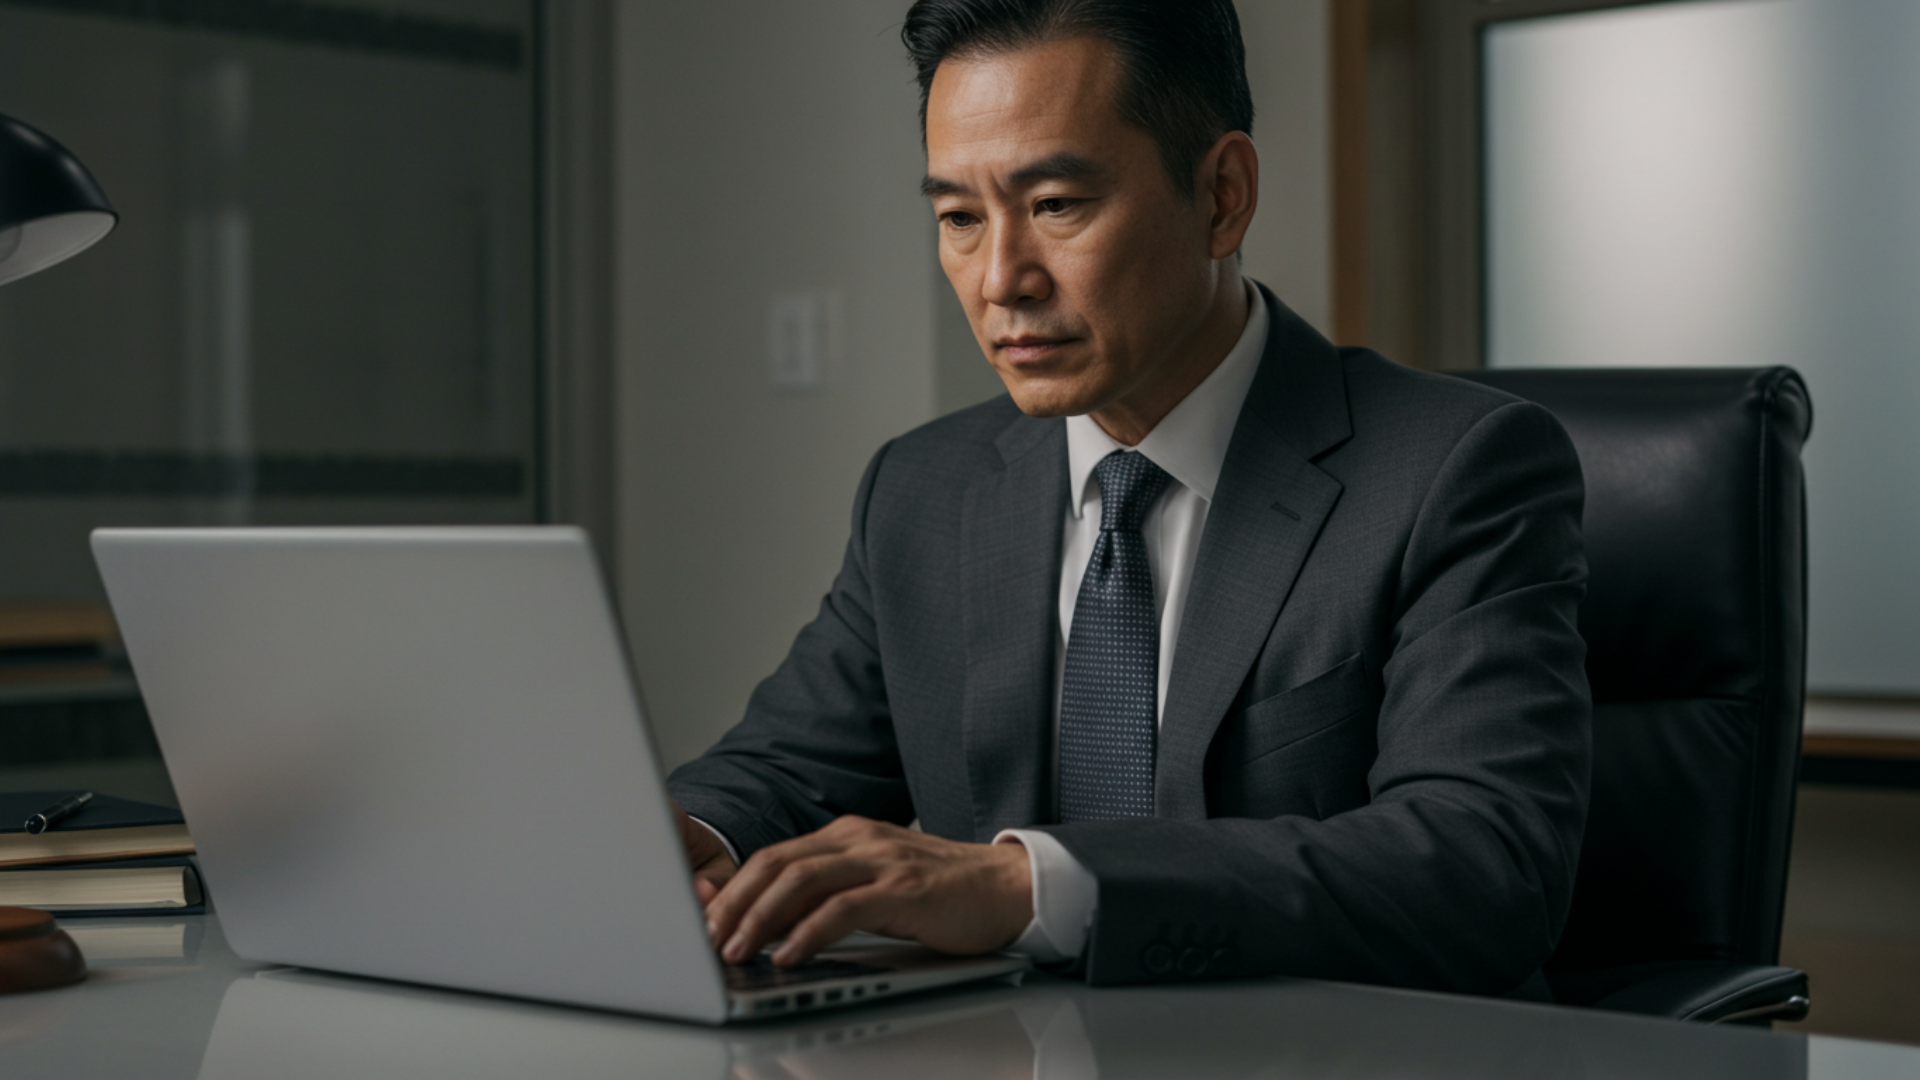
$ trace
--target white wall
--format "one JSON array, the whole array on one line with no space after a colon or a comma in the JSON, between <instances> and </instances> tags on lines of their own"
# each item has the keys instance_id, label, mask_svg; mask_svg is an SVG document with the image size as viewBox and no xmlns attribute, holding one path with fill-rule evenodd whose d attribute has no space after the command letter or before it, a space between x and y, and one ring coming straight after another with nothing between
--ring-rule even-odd
<instances>
[{"instance_id":1,"label":"white wall","mask_svg":"<svg viewBox=\"0 0 1920 1080\"><path fill-rule=\"evenodd\" d=\"M738 718L752 685L774 667L832 579L844 543L852 497L864 463L885 439L932 418L931 221L915 189L922 172L913 86L895 33L903 7L892 0L800 4L784 0L627 0L616 15L618 497L626 614L643 684L668 761L690 758ZM792 290L828 290L840 293L846 340L836 382L810 394L774 390L767 373L766 318L771 297Z\"/></svg>"},{"instance_id":2,"label":"white wall","mask_svg":"<svg viewBox=\"0 0 1920 1080\"><path fill-rule=\"evenodd\" d=\"M1261 204L1242 249L1245 273L1271 287L1296 312L1325 333L1331 329L1331 87L1328 0L1238 0L1248 59L1248 75L1256 109L1254 139L1262 161Z\"/></svg>"},{"instance_id":3,"label":"white wall","mask_svg":"<svg viewBox=\"0 0 1920 1080\"><path fill-rule=\"evenodd\" d=\"M754 684L773 669L829 584L844 546L852 496L864 463L886 438L993 391L984 362L939 306L958 306L939 273L930 214L914 190L923 171L915 88L897 35L906 0L623 0L617 11L615 136L618 491L624 612L664 757L671 765L698 753L738 718ZM1262 213L1246 246L1247 268L1324 326L1327 296L1326 14L1321 0L1243 0L1264 167ZM773 295L796 290L836 291L843 297L845 354L828 387L801 394L774 390L767 376L766 310Z\"/></svg>"}]
</instances>

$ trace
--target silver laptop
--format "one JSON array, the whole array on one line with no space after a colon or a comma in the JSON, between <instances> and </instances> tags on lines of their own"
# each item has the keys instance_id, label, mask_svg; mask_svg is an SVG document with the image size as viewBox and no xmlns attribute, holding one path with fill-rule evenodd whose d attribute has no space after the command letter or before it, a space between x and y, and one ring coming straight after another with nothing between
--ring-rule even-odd
<instances>
[{"instance_id":1,"label":"silver laptop","mask_svg":"<svg viewBox=\"0 0 1920 1080\"><path fill-rule=\"evenodd\" d=\"M92 546L228 942L247 959L711 1023L863 1002L1024 969L1019 957L950 958L899 942L831 951L799 971L721 964L709 945L614 612L584 533L569 527L96 530Z\"/></svg>"}]
</instances>

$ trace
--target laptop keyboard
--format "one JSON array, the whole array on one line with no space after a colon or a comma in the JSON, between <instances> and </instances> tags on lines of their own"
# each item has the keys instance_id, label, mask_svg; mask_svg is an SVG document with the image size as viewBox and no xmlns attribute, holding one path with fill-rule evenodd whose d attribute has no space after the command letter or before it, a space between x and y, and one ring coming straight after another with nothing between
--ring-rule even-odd
<instances>
[{"instance_id":1,"label":"laptop keyboard","mask_svg":"<svg viewBox=\"0 0 1920 1080\"><path fill-rule=\"evenodd\" d=\"M776 967L769 956L762 954L745 963L724 965L728 990L736 991L757 991L838 978L883 974L894 969L842 961L816 959L785 969Z\"/></svg>"}]
</instances>

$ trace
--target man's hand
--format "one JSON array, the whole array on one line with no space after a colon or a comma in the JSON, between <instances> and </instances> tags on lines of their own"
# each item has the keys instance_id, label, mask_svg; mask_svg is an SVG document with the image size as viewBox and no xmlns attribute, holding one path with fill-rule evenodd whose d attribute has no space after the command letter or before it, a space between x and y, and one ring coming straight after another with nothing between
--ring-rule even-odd
<instances>
[{"instance_id":1,"label":"man's hand","mask_svg":"<svg viewBox=\"0 0 1920 1080\"><path fill-rule=\"evenodd\" d=\"M773 938L787 937L772 959L783 967L798 964L849 933L860 930L913 940L943 952L962 955L990 952L1008 946L1033 919L1029 862L1024 846L962 843L855 816L844 816L811 834L758 850L706 907L710 934L727 963L745 962Z\"/></svg>"},{"instance_id":2,"label":"man's hand","mask_svg":"<svg viewBox=\"0 0 1920 1080\"><path fill-rule=\"evenodd\" d=\"M686 850L695 885L696 895L703 905L708 905L734 875L738 869L725 846L712 831L692 819L676 801L670 800L680 837Z\"/></svg>"}]
</instances>

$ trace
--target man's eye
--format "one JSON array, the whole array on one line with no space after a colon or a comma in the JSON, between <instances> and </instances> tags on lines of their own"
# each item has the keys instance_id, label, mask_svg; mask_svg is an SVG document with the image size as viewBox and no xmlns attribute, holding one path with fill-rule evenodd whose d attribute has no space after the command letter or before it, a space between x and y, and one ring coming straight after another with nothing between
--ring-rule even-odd
<instances>
[{"instance_id":1,"label":"man's eye","mask_svg":"<svg viewBox=\"0 0 1920 1080\"><path fill-rule=\"evenodd\" d=\"M941 220L950 227L958 229L965 229L975 224L977 220L973 215L962 211L951 211L941 215Z\"/></svg>"},{"instance_id":2,"label":"man's eye","mask_svg":"<svg viewBox=\"0 0 1920 1080\"><path fill-rule=\"evenodd\" d=\"M1041 199L1036 206L1041 213L1052 214L1063 213L1072 208L1074 204L1074 200L1062 197Z\"/></svg>"}]
</instances>

